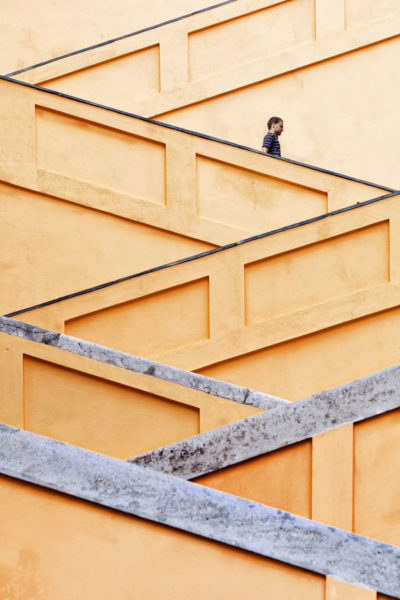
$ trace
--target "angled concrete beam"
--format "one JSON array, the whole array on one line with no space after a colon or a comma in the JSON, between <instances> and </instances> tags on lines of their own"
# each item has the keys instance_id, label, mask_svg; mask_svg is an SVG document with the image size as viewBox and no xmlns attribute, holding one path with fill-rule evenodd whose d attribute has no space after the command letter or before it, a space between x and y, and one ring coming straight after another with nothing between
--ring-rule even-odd
<instances>
[{"instance_id":1,"label":"angled concrete beam","mask_svg":"<svg viewBox=\"0 0 400 600\"><path fill-rule=\"evenodd\" d=\"M45 329L5 317L0 317L0 332L19 337L35 342L51 346L108 364L139 373L151 376L177 384L240 403L260 408L269 409L289 405L290 402L276 397L194 373L105 347L97 344Z\"/></svg>"},{"instance_id":2,"label":"angled concrete beam","mask_svg":"<svg viewBox=\"0 0 400 600\"><path fill-rule=\"evenodd\" d=\"M331 527L272 508L150 470L5 425L0 425L0 473L165 525L312 571L331 576L387 594L400 596L400 548Z\"/></svg>"},{"instance_id":3,"label":"angled concrete beam","mask_svg":"<svg viewBox=\"0 0 400 600\"><path fill-rule=\"evenodd\" d=\"M400 365L398 365L332 389L311 396L270 412L259 414L178 442L133 458L129 462L186 479L192 479L309 438L328 429L348 423L353 423L400 407Z\"/></svg>"}]
</instances>

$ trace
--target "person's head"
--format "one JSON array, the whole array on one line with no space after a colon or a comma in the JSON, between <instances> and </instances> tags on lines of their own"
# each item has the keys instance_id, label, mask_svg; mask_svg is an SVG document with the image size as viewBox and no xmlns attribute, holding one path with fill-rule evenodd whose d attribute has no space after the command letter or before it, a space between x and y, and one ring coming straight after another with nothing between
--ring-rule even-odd
<instances>
[{"instance_id":1,"label":"person's head","mask_svg":"<svg viewBox=\"0 0 400 600\"><path fill-rule=\"evenodd\" d=\"M278 136L280 136L283 131L284 127L284 125L283 120L279 117L274 116L269 119L267 124L268 128L268 131L273 133Z\"/></svg>"}]
</instances>

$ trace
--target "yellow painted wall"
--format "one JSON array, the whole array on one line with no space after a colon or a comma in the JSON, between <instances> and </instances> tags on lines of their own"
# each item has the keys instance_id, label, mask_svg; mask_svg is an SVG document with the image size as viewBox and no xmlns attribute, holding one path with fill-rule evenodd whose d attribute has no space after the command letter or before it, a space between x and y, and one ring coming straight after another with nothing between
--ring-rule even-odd
<instances>
[{"instance_id":1,"label":"yellow painted wall","mask_svg":"<svg viewBox=\"0 0 400 600\"><path fill-rule=\"evenodd\" d=\"M297 514L306 518L312 519L312 499L311 495L312 477L312 441L306 441L247 461L201 477L195 480L198 483L216 489Z\"/></svg>"},{"instance_id":2,"label":"yellow painted wall","mask_svg":"<svg viewBox=\"0 0 400 600\"><path fill-rule=\"evenodd\" d=\"M281 141L284 156L367 179L374 180L396 188L400 187L396 169L399 160L398 139L400 132L393 101L399 91L396 71L399 55L399 6L396 0L380 2L353 0L287 0L281 1L243 0L105 47L48 65L21 75L24 80L162 120L260 149L268 117L276 113L285 119L286 129ZM131 73L129 77L117 86L113 83L121 73Z\"/></svg>"},{"instance_id":3,"label":"yellow painted wall","mask_svg":"<svg viewBox=\"0 0 400 600\"><path fill-rule=\"evenodd\" d=\"M213 248L212 245L114 215L107 214L102 211L65 201L61 198L13 186L0 182L0 201L4 231L0 244L1 313L4 314L27 305L31 305L131 274L189 255Z\"/></svg>"},{"instance_id":4,"label":"yellow painted wall","mask_svg":"<svg viewBox=\"0 0 400 600\"><path fill-rule=\"evenodd\" d=\"M0 309L3 314L147 269L261 232L317 215L384 193L384 190L291 164L280 163L278 168L263 156L86 105L1 80L1 120L0 203L4 224L0 255L3 266L0 277L3 292Z\"/></svg>"},{"instance_id":5,"label":"yellow painted wall","mask_svg":"<svg viewBox=\"0 0 400 600\"><path fill-rule=\"evenodd\" d=\"M145 4L139 1L121 0L117 3L109 0L91 1L69 0L67 4L56 0L39 0L34 3L16 0L11 4L3 3L0 10L1 52L0 72L7 73L46 60L122 35L141 29L213 4L208 0L176 0L172 3L165 3L160 0L150 0Z\"/></svg>"},{"instance_id":6,"label":"yellow painted wall","mask_svg":"<svg viewBox=\"0 0 400 600\"><path fill-rule=\"evenodd\" d=\"M2 476L0 480L0 524L8 543L0 549L0 593L8 597L35 598L67 600L75 596L98 599L131 597L176 599L186 598L188 593L196 600L201 600L206 595L209 599L238 600L250 594L253 599L265 598L266 590L275 597L287 600L383 600L387 597L368 589L283 564L156 524L151 523Z\"/></svg>"},{"instance_id":7,"label":"yellow painted wall","mask_svg":"<svg viewBox=\"0 0 400 600\"><path fill-rule=\"evenodd\" d=\"M250 84L189 106L165 113L157 113L157 118L166 122L204 132L241 144L261 149L263 137L267 131L266 124L269 117L276 114L285 120L285 130L280 139L283 156L385 184L399 189L400 181L396 166L400 159L398 142L400 131L392 100L398 96L399 86L396 69L399 59L399 38L383 40L362 50L356 50L342 56L330 58L266 80Z\"/></svg>"},{"instance_id":8,"label":"yellow painted wall","mask_svg":"<svg viewBox=\"0 0 400 600\"><path fill-rule=\"evenodd\" d=\"M394 196L353 210L256 240L186 263L158 271L88 294L19 315L23 320L126 351L143 354L147 357L292 400L350 381L399 362L398 324L399 256L398 234L399 212L398 196ZM158 335L150 336L152 326Z\"/></svg>"},{"instance_id":9,"label":"yellow painted wall","mask_svg":"<svg viewBox=\"0 0 400 600\"><path fill-rule=\"evenodd\" d=\"M143 121L3 80L0 84L1 94L1 129L2 137L0 176L8 181L62 197L78 203L94 206L108 212L148 222L187 234L196 232L200 236L220 234L220 243L240 239L232 237L267 230L365 200L388 191L381 188L363 184L294 164L273 161L261 155ZM222 238L222 225L227 227ZM198 222L205 220L202 230Z\"/></svg>"},{"instance_id":10,"label":"yellow painted wall","mask_svg":"<svg viewBox=\"0 0 400 600\"><path fill-rule=\"evenodd\" d=\"M167 93L178 89L183 90L191 83L255 60L261 57L290 48L295 48L315 40L315 0L235 0L212 9L132 36L31 69L18 75L22 80L104 103L111 98L117 103L111 106L128 109L133 106L136 100L150 97L157 102L157 92ZM111 91L106 87L121 70L139 75L138 84L119 81L118 90ZM159 86L143 87L143 83L158 80ZM241 51L235 42L238 38L242 40ZM271 32L269 36L261 36L262 30ZM138 96L139 88L143 88Z\"/></svg>"},{"instance_id":11,"label":"yellow painted wall","mask_svg":"<svg viewBox=\"0 0 400 600\"><path fill-rule=\"evenodd\" d=\"M211 599L241 599L250 592L253 599L264 599L266 591L286 600L325 600L325 578L321 576L158 525L154 524L22 483L0 477L0 525L7 544L0 549L0 593L17 595L15 590L23 590L24 597L41 597L45 600L69 600L73 597L100 599L137 597L149 599L161 597L165 600L190 597L199 600L206 596Z\"/></svg>"},{"instance_id":12,"label":"yellow painted wall","mask_svg":"<svg viewBox=\"0 0 400 600\"><path fill-rule=\"evenodd\" d=\"M1 263L2 312L10 311L232 241L318 215L382 194L381 190L183 134L2 80L0 84L0 198L3 220ZM294 400L399 362L399 210L397 197L22 315L28 321ZM201 16L33 71L21 78L254 147L260 148L267 117L275 112L284 118L283 155L398 188L398 121L395 110L398 93L398 3L351 0L287 0L283 2L239 1ZM204 598L265 598L265 594L290 600L375 600L383 595L297 569L2 477L0 481L0 529L7 542L0 548L0 597L57 599L127 597ZM257 410L22 340L1 335L1 421L122 458L254 414ZM398 411L353 426L349 425L202 479L203 483L389 542L399 544L396 440L399 426ZM0 8L2 73L207 5L203 2L146 3L146 7L120 1L62 5L42 0L31 5L17 2Z\"/></svg>"}]
</instances>

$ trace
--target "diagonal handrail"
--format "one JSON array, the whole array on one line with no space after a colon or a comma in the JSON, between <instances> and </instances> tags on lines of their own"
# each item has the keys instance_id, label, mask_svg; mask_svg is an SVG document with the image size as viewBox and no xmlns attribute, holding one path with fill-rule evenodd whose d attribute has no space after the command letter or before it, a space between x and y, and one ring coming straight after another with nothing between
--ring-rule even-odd
<instances>
[{"instance_id":1,"label":"diagonal handrail","mask_svg":"<svg viewBox=\"0 0 400 600\"><path fill-rule=\"evenodd\" d=\"M86 47L40 62L12 72L5 75L10 77L60 60L69 57L111 44L118 41L131 37L174 23L178 22L191 17L214 9L237 1L238 0L225 0L216 4L184 14L150 26L145 27L135 31Z\"/></svg>"},{"instance_id":2,"label":"diagonal handrail","mask_svg":"<svg viewBox=\"0 0 400 600\"><path fill-rule=\"evenodd\" d=\"M28 307L8 313L3 316L12 318L21 314L58 303L73 298L93 292L133 279L177 265L189 262L239 246L247 243L306 225L315 222L371 204L400 195L400 191L396 191L391 193L345 207L299 222L281 227L277 229L260 234L255 235L245 239L180 259L136 273L75 292Z\"/></svg>"},{"instance_id":3,"label":"diagonal handrail","mask_svg":"<svg viewBox=\"0 0 400 600\"><path fill-rule=\"evenodd\" d=\"M267 159L272 160L276 160L292 164L340 178L374 187L391 192L395 192L400 191L393 188L320 167L306 163L283 157L274 156L264 153L260 150L241 144L206 134L147 117L142 116L131 112L105 105L48 88L36 85L10 77L11 76L0 75L0 79L12 83L30 88L45 93L54 95L77 102L99 108L139 120L157 125L168 129L215 142L261 155Z\"/></svg>"}]
</instances>

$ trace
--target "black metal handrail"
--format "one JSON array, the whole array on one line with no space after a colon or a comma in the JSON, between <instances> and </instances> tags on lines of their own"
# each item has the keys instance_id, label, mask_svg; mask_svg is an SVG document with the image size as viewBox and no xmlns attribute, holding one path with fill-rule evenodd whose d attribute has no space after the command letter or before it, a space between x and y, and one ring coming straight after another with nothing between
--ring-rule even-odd
<instances>
[{"instance_id":1,"label":"black metal handrail","mask_svg":"<svg viewBox=\"0 0 400 600\"><path fill-rule=\"evenodd\" d=\"M400 196L400 190L395 192L374 198L329 212L303 221L288 225L235 242L194 255L180 259L133 274L108 282L101 284L76 292L72 293L22 309L3 315L10 318L26 312L41 308L108 287L120 283L183 263L190 262L203 257L221 252L259 239L268 237L284 231L289 230L331 217L332 216L360 208L367 205L396 196Z\"/></svg>"},{"instance_id":2,"label":"black metal handrail","mask_svg":"<svg viewBox=\"0 0 400 600\"><path fill-rule=\"evenodd\" d=\"M6 76L0 75L0 80L6 81L20 85L46 93L52 94L57 96L102 109L153 124L182 133L241 149L254 153L259 154L269 159L278 160L344 179L374 187L390 192L396 192L396 189L351 176L284 157L273 156L264 153L260 150L203 133L192 130L126 111L81 98L55 90L36 85Z\"/></svg>"},{"instance_id":3,"label":"black metal handrail","mask_svg":"<svg viewBox=\"0 0 400 600\"><path fill-rule=\"evenodd\" d=\"M165 26L208 11L233 2L238 0L226 0L216 4L176 17L154 25L145 27L139 30L114 38L74 51L41 62L7 74L10 77L57 61L72 56L101 47L105 46L118 41L155 29Z\"/></svg>"}]
</instances>

